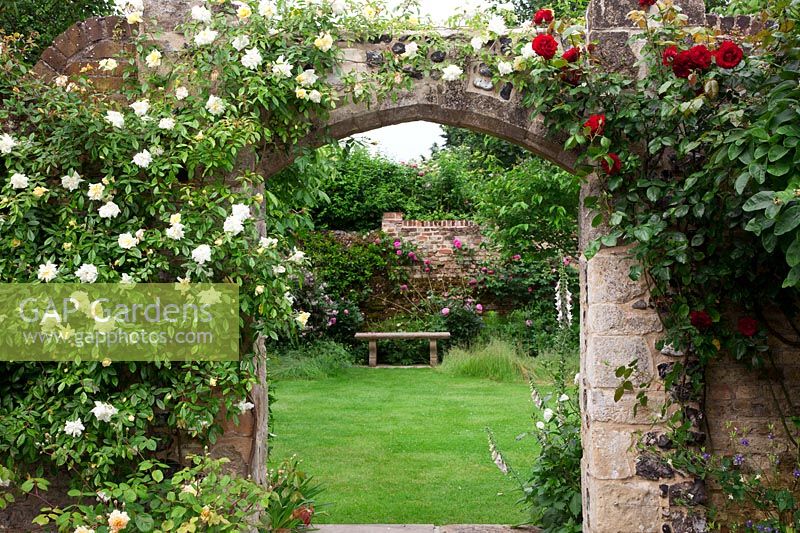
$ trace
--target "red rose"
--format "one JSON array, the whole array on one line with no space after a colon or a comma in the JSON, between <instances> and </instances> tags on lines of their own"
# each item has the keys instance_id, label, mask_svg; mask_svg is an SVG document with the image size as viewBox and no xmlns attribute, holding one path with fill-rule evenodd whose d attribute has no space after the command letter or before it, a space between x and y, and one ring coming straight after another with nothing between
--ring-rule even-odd
<instances>
[{"instance_id":1,"label":"red rose","mask_svg":"<svg viewBox=\"0 0 800 533\"><path fill-rule=\"evenodd\" d=\"M662 64L667 67L671 66L675 57L677 56L679 52L676 46L674 45L668 47L663 51L662 58Z\"/></svg>"},{"instance_id":2,"label":"red rose","mask_svg":"<svg viewBox=\"0 0 800 533\"><path fill-rule=\"evenodd\" d=\"M581 70L577 69L570 69L563 67L561 74L561 79L565 82L573 86L577 86L581 82L582 76Z\"/></svg>"},{"instance_id":3,"label":"red rose","mask_svg":"<svg viewBox=\"0 0 800 533\"><path fill-rule=\"evenodd\" d=\"M591 136L602 135L603 133L606 121L606 118L604 114L595 114L590 116L588 120L584 123L584 127L589 128Z\"/></svg>"},{"instance_id":4,"label":"red rose","mask_svg":"<svg viewBox=\"0 0 800 533\"><path fill-rule=\"evenodd\" d=\"M679 78L688 78L691 74L693 67L693 63L688 51L684 51L677 54L672 61L672 68L675 75Z\"/></svg>"},{"instance_id":5,"label":"red rose","mask_svg":"<svg viewBox=\"0 0 800 533\"><path fill-rule=\"evenodd\" d=\"M696 45L688 50L689 57L690 57L694 68L702 71L710 68L712 60L712 54L705 45Z\"/></svg>"},{"instance_id":6,"label":"red rose","mask_svg":"<svg viewBox=\"0 0 800 533\"><path fill-rule=\"evenodd\" d=\"M606 156L612 160L612 164L610 165L605 157L601 159L601 166L607 175L611 176L616 174L620 172L621 168L621 161L619 157L616 153L608 153Z\"/></svg>"},{"instance_id":7,"label":"red rose","mask_svg":"<svg viewBox=\"0 0 800 533\"><path fill-rule=\"evenodd\" d=\"M737 44L730 41L723 41L714 53L717 65L722 68L729 69L735 68L743 60L743 51Z\"/></svg>"},{"instance_id":8,"label":"red rose","mask_svg":"<svg viewBox=\"0 0 800 533\"><path fill-rule=\"evenodd\" d=\"M556 40L549 34L540 34L533 40L532 45L533 50L540 56L548 60L552 59L555 55L558 47Z\"/></svg>"},{"instance_id":9,"label":"red rose","mask_svg":"<svg viewBox=\"0 0 800 533\"><path fill-rule=\"evenodd\" d=\"M747 337L752 337L757 333L758 329L758 321L750 317L741 317L738 322L737 328L740 334Z\"/></svg>"},{"instance_id":10,"label":"red rose","mask_svg":"<svg viewBox=\"0 0 800 533\"><path fill-rule=\"evenodd\" d=\"M709 314L705 311L690 311L690 324L699 330L704 330L709 328L712 324L712 320Z\"/></svg>"},{"instance_id":11,"label":"red rose","mask_svg":"<svg viewBox=\"0 0 800 533\"><path fill-rule=\"evenodd\" d=\"M655 4L656 2L656 0L639 0L639 3L640 7L649 7Z\"/></svg>"},{"instance_id":12,"label":"red rose","mask_svg":"<svg viewBox=\"0 0 800 533\"><path fill-rule=\"evenodd\" d=\"M568 62L571 63L578 61L581 53L579 48L573 47L563 53L562 58Z\"/></svg>"},{"instance_id":13,"label":"red rose","mask_svg":"<svg viewBox=\"0 0 800 533\"><path fill-rule=\"evenodd\" d=\"M534 23L538 25L544 24L548 24L554 20L554 12L550 9L539 9L534 15Z\"/></svg>"}]
</instances>

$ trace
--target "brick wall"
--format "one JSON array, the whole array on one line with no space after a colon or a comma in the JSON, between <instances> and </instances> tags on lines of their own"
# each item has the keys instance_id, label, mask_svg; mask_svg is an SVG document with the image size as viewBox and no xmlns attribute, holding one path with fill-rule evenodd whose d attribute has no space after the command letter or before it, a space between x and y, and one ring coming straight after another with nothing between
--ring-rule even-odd
<instances>
[{"instance_id":1,"label":"brick wall","mask_svg":"<svg viewBox=\"0 0 800 533\"><path fill-rule=\"evenodd\" d=\"M429 221L405 220L402 213L384 213L381 230L390 237L413 244L417 249L417 256L422 260L430 260L434 277L445 279L460 278L473 276L480 265L496 256L490 251L481 247L484 242L479 224L464 220L449 220ZM424 270L412 269L412 277L421 277L425 275ZM454 242L457 238L462 244L461 253L454 246Z\"/></svg>"}]
</instances>

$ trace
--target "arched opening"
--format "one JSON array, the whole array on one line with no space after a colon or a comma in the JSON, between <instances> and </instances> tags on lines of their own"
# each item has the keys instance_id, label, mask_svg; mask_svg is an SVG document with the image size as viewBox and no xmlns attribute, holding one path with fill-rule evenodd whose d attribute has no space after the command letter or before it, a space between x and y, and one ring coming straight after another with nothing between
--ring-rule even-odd
<instances>
[{"instance_id":1,"label":"arched opening","mask_svg":"<svg viewBox=\"0 0 800 533\"><path fill-rule=\"evenodd\" d=\"M303 358L302 348L276 356L272 370L279 375L285 364L285 377L273 375L275 398L272 420L271 462L296 453L327 488L330 516L320 519L332 523L516 523L529 519L516 503L521 495L513 479L498 472L487 445L486 426L491 428L508 462L518 468L525 482L536 445L534 436L517 445L514 437L532 429L529 385L523 376L499 381L438 369L400 367L427 363L427 342L405 341L378 341L378 364L394 368L350 368L325 378L296 379L303 371L290 360ZM456 261L442 261L436 252L443 248L451 258L469 245L481 250L480 243L468 242L472 235L482 236L480 228L460 226L461 219L478 215L473 209L452 213L457 220L424 220L436 214L435 209L403 218L394 214L380 220L372 213L344 217L343 211L367 197L385 194L380 180L394 184L391 166L422 190L426 183L441 193L434 166L449 164L466 173L481 160L466 161L485 139L473 130L501 138L490 129L499 123L496 117L465 112L465 118L449 118L438 123L474 126L470 130L450 130L449 140L439 153L427 153L427 162L379 162L369 167L369 154L349 152L333 164L334 172L383 173L379 179L358 184L363 194L355 198L339 190L324 189L337 207L324 215L326 223L337 217L348 220L330 232L315 232L322 243L304 247L315 265L314 255L326 257L321 268L329 277L320 281L337 285L347 274L332 267L339 255L358 247L339 268L369 269L367 250L386 256L402 249L403 268L413 272L410 280L396 279L373 287L370 313L360 330L424 331L430 323L411 316L425 305L414 307L414 284L437 293L437 302L455 279L468 288L474 278L478 294L473 304L482 303L483 336L458 352L464 357L495 358L512 366L524 359L532 364L525 371L542 372L537 363L558 358L534 346L540 328L554 336L557 322L553 298L557 276L549 266L536 287L526 286L521 277L531 273L527 254L505 247L496 258L485 254L462 271ZM498 209L505 204L510 207L536 191L496 188L505 172L540 158L545 150L560 150L555 142L537 146L535 155L517 146L531 147L534 136L521 128L504 130L516 146L503 142L501 148L514 152L511 163L500 163L496 154L482 154L493 170L480 175L482 200ZM369 124L403 123L448 114L445 108L422 104L402 106L392 121L391 111L367 110L364 121L351 114L346 122L331 124L329 131L343 136L370 130ZM573 181L572 243L571 256L577 255L577 183ZM440 270L457 269L437 287L430 282L438 273L425 272L429 258ZM556 388L543 373L534 378L544 397L552 397ZM367 366L366 343L351 345L355 365ZM521 186L529 169L520 167L507 180ZM507 286L489 302L487 284ZM322 354L330 345L312 344L310 349ZM571 362L577 367L578 342L574 342ZM573 480L579 480L579 455L573 466ZM445 304L441 302L430 314L441 314ZM328 318L343 318L339 306ZM402 204L389 204L392 211L404 210ZM566 174L549 163L545 170ZM530 210L548 209L531 201ZM579 417L573 417L574 431L579 432ZM352 225L366 218L372 225ZM358 160L354 171L347 157ZM340 245L347 243L332 253L327 247ZM449 315L455 314L455 307L448 303ZM533 408L540 421L542 409ZM336 293L335 302L347 296ZM527 207L517 206L520 215Z\"/></svg>"}]
</instances>

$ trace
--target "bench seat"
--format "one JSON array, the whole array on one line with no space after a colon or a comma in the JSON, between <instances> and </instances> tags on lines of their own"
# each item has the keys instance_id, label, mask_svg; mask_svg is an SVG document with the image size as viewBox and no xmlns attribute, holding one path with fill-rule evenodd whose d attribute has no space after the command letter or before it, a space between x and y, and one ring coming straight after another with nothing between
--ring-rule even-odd
<instances>
[{"instance_id":1,"label":"bench seat","mask_svg":"<svg viewBox=\"0 0 800 533\"><path fill-rule=\"evenodd\" d=\"M360 332L355 334L356 340L367 340L369 343L369 367L377 367L377 340L405 339L425 339L429 340L430 352L430 364L432 367L438 365L438 352L437 341L449 339L451 335L449 332Z\"/></svg>"}]
</instances>

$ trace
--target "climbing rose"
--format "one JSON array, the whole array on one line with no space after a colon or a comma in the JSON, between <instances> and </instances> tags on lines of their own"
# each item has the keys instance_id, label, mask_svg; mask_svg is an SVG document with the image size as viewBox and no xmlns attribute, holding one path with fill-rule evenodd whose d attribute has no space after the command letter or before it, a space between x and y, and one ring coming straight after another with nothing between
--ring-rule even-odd
<instances>
[{"instance_id":1,"label":"climbing rose","mask_svg":"<svg viewBox=\"0 0 800 533\"><path fill-rule=\"evenodd\" d=\"M548 24L553 21L554 17L554 12L550 9L539 9L534 15L533 22L538 25L544 24Z\"/></svg>"},{"instance_id":2,"label":"climbing rose","mask_svg":"<svg viewBox=\"0 0 800 533\"><path fill-rule=\"evenodd\" d=\"M595 114L590 116L588 120L584 123L584 127L589 129L591 136L602 135L603 133L606 121L606 118L604 114Z\"/></svg>"},{"instance_id":3,"label":"climbing rose","mask_svg":"<svg viewBox=\"0 0 800 533\"><path fill-rule=\"evenodd\" d=\"M677 54L672 61L672 68L676 77L681 78L688 78L690 75L693 67L693 63L688 51L684 51Z\"/></svg>"},{"instance_id":4,"label":"climbing rose","mask_svg":"<svg viewBox=\"0 0 800 533\"><path fill-rule=\"evenodd\" d=\"M724 41L714 53L717 65L722 68L729 69L735 68L743 60L743 51L737 44L730 41Z\"/></svg>"},{"instance_id":5,"label":"climbing rose","mask_svg":"<svg viewBox=\"0 0 800 533\"><path fill-rule=\"evenodd\" d=\"M737 327L739 333L747 337L752 337L757 333L758 327L758 322L754 319L750 317L743 317L739 319Z\"/></svg>"},{"instance_id":6,"label":"climbing rose","mask_svg":"<svg viewBox=\"0 0 800 533\"><path fill-rule=\"evenodd\" d=\"M649 7L655 5L656 1L657 0L639 0L639 3L640 7L644 7L642 8Z\"/></svg>"},{"instance_id":7,"label":"climbing rose","mask_svg":"<svg viewBox=\"0 0 800 533\"><path fill-rule=\"evenodd\" d=\"M563 53L562 58L568 62L571 63L578 61L580 57L580 49L576 47L573 47Z\"/></svg>"},{"instance_id":8,"label":"climbing rose","mask_svg":"<svg viewBox=\"0 0 800 533\"><path fill-rule=\"evenodd\" d=\"M608 156L612 160L612 164L610 166L605 157L600 160L600 165L603 169L607 175L612 176L619 173L620 170L622 170L622 162L617 154L613 153L609 153Z\"/></svg>"},{"instance_id":9,"label":"climbing rose","mask_svg":"<svg viewBox=\"0 0 800 533\"><path fill-rule=\"evenodd\" d=\"M555 56L558 46L556 41L550 34L544 34L536 36L532 43L532 48L537 54L545 59L550 60Z\"/></svg>"},{"instance_id":10,"label":"climbing rose","mask_svg":"<svg viewBox=\"0 0 800 533\"><path fill-rule=\"evenodd\" d=\"M678 55L679 51L675 45L671 45L664 50L662 56L662 64L668 67L672 65L674 58Z\"/></svg>"},{"instance_id":11,"label":"climbing rose","mask_svg":"<svg viewBox=\"0 0 800 533\"><path fill-rule=\"evenodd\" d=\"M691 325L700 330L704 330L709 328L712 324L712 320L709 314L705 311L690 311L690 321Z\"/></svg>"},{"instance_id":12,"label":"climbing rose","mask_svg":"<svg viewBox=\"0 0 800 533\"><path fill-rule=\"evenodd\" d=\"M689 49L688 53L694 68L702 71L710 68L712 60L712 54L705 45L696 45Z\"/></svg>"},{"instance_id":13,"label":"climbing rose","mask_svg":"<svg viewBox=\"0 0 800 533\"><path fill-rule=\"evenodd\" d=\"M463 245L461 241L458 239L454 239L453 242L453 246L458 249L461 249Z\"/></svg>"}]
</instances>

